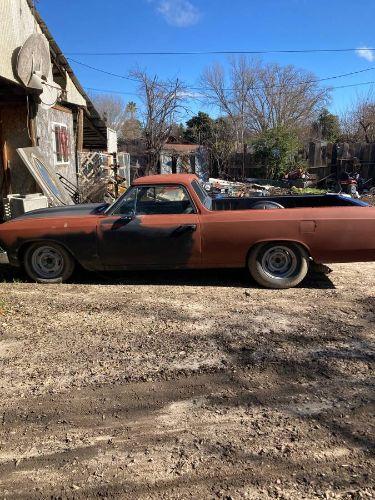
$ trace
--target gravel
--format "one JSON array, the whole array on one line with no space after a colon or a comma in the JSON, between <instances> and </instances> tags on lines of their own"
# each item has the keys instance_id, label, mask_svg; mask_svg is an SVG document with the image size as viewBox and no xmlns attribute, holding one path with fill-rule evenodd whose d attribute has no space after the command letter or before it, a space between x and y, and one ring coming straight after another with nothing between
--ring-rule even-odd
<instances>
[{"instance_id":1,"label":"gravel","mask_svg":"<svg viewBox=\"0 0 375 500\"><path fill-rule=\"evenodd\" d=\"M375 498L374 472L373 375L375 348L375 264L335 265L330 276L312 275L297 289L276 291L257 288L242 271L132 273L105 276L79 275L72 284L47 286L29 283L5 267L0 270L0 364L1 368L0 455L0 488L3 498L173 498L268 499L333 498L348 499Z\"/></svg>"}]
</instances>

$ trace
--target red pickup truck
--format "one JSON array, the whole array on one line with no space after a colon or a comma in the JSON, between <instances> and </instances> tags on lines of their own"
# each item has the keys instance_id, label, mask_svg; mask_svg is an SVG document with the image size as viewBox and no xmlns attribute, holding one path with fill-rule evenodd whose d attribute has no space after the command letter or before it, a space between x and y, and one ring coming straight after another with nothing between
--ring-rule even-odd
<instances>
[{"instance_id":1,"label":"red pickup truck","mask_svg":"<svg viewBox=\"0 0 375 500\"><path fill-rule=\"evenodd\" d=\"M210 268L247 268L258 283L269 288L286 288L295 286L304 280L311 262L326 263L375 260L375 209L362 202L338 195L284 196L241 198L211 198L201 186L197 177L189 174L173 174L143 177L136 180L124 195L111 205L101 204L67 206L34 211L0 225L0 246L7 252L10 265L24 267L30 278L38 282L61 282L69 279L77 262L88 270Z\"/></svg>"}]
</instances>

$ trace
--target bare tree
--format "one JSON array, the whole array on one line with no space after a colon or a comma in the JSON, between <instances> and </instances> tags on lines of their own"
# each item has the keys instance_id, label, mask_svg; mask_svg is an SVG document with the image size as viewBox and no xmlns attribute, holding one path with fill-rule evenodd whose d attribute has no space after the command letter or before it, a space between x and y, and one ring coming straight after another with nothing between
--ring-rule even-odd
<instances>
[{"instance_id":1,"label":"bare tree","mask_svg":"<svg viewBox=\"0 0 375 500\"><path fill-rule=\"evenodd\" d=\"M343 132L343 139L349 142L359 142L363 141L368 143L375 142L375 99L373 91L372 89L368 93L358 96L356 101L341 115L341 125Z\"/></svg>"},{"instance_id":2,"label":"bare tree","mask_svg":"<svg viewBox=\"0 0 375 500\"><path fill-rule=\"evenodd\" d=\"M211 104L220 109L231 121L235 132L236 139L235 150L241 149L243 154L242 165L244 173L245 161L245 137L248 107L248 104L254 83L246 58L231 59L230 66L229 81L227 84L227 79L223 67L219 64L215 64L204 71L201 80L203 87L203 93Z\"/></svg>"},{"instance_id":3,"label":"bare tree","mask_svg":"<svg viewBox=\"0 0 375 500\"><path fill-rule=\"evenodd\" d=\"M308 126L320 108L327 104L329 97L329 89L319 87L313 74L304 71L291 66L281 66L277 64L263 64L257 61L249 61L244 58L231 61L228 79L222 66L216 65L205 70L202 79L205 93L210 102L230 117L243 138L246 133L253 134L258 134L274 128L285 127L299 128Z\"/></svg>"},{"instance_id":4,"label":"bare tree","mask_svg":"<svg viewBox=\"0 0 375 500\"><path fill-rule=\"evenodd\" d=\"M144 115L143 132L146 143L148 158L148 171L160 171L160 154L171 133L172 127L183 110L186 93L185 87L180 80L173 80L163 81L159 80L157 76L151 77L145 72L140 70L132 71L132 76L139 81L139 92L144 105Z\"/></svg>"},{"instance_id":5,"label":"bare tree","mask_svg":"<svg viewBox=\"0 0 375 500\"><path fill-rule=\"evenodd\" d=\"M329 89L319 87L313 74L298 69L290 65L285 67L273 64L255 66L253 72L256 84L250 97L248 108L248 122L249 128L256 132L261 132L271 129L281 127L300 129L307 128L318 110L329 102Z\"/></svg>"},{"instance_id":6,"label":"bare tree","mask_svg":"<svg viewBox=\"0 0 375 500\"><path fill-rule=\"evenodd\" d=\"M126 106L124 101L122 97L111 94L97 94L90 96L93 103L96 109L99 113L109 128L111 128L117 132L119 137L123 136L122 135L123 123L126 117Z\"/></svg>"},{"instance_id":7,"label":"bare tree","mask_svg":"<svg viewBox=\"0 0 375 500\"><path fill-rule=\"evenodd\" d=\"M235 151L234 146L234 138L237 131L234 129L232 121L227 118L218 118L213 122L211 133L206 145L210 152L213 162L212 175L227 178L229 171L230 159Z\"/></svg>"}]
</instances>

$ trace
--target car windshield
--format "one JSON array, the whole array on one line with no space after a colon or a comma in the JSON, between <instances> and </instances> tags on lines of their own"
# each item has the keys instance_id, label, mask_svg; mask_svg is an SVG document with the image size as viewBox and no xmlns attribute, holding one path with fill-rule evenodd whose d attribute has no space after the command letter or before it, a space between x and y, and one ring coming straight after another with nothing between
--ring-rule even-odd
<instances>
[{"instance_id":1,"label":"car windshield","mask_svg":"<svg viewBox=\"0 0 375 500\"><path fill-rule=\"evenodd\" d=\"M106 214L113 215L142 215L196 213L195 208L185 187L178 185L154 185L146 186L141 185L132 187L120 198L106 210Z\"/></svg>"},{"instance_id":2,"label":"car windshield","mask_svg":"<svg viewBox=\"0 0 375 500\"><path fill-rule=\"evenodd\" d=\"M134 204L137 191L137 187L129 187L125 193L111 204L106 210L105 213L107 214L111 214L115 212L118 207L127 201Z\"/></svg>"}]
</instances>

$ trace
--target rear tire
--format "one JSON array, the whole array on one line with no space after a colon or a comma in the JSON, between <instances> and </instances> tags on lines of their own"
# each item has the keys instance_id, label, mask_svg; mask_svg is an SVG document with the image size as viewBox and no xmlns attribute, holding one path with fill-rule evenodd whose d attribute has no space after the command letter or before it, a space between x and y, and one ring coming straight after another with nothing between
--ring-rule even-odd
<instances>
[{"instance_id":1,"label":"rear tire","mask_svg":"<svg viewBox=\"0 0 375 500\"><path fill-rule=\"evenodd\" d=\"M306 250L301 246L297 244L286 242L273 242L256 245L251 251L248 260L248 267L251 275L257 283L266 288L281 289L291 288L296 286L306 277L309 267L309 256Z\"/></svg>"},{"instance_id":2,"label":"rear tire","mask_svg":"<svg viewBox=\"0 0 375 500\"><path fill-rule=\"evenodd\" d=\"M48 283L52 284L65 282L70 278L73 273L75 266L75 262L71 255L62 247L57 244L49 242L40 242L30 245L27 249L24 256L24 267L26 272L31 279L39 283Z\"/></svg>"}]
</instances>

